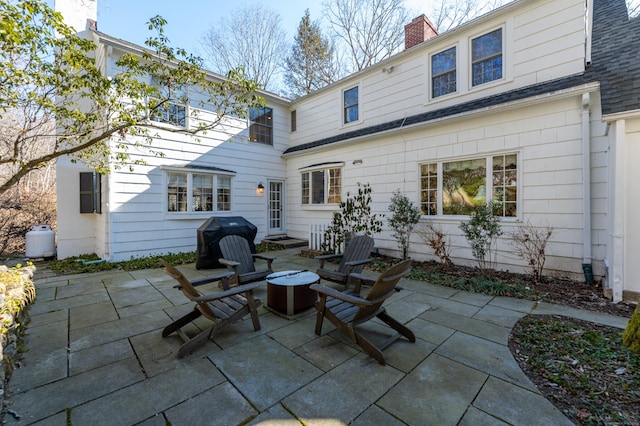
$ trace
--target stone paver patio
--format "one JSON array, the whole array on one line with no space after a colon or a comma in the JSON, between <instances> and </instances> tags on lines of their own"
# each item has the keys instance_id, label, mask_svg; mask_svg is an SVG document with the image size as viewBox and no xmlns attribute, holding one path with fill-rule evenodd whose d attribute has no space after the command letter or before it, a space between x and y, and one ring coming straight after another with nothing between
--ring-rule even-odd
<instances>
[{"instance_id":1,"label":"stone paver patio","mask_svg":"<svg viewBox=\"0 0 640 426\"><path fill-rule=\"evenodd\" d=\"M568 425L573 424L541 396L515 362L507 346L509 332L518 319L529 313L559 313L618 327L626 327L626 318L515 299L473 294L406 279L401 281L402 290L385 303L390 314L410 327L418 337L415 344L400 340L384 351L388 365L380 366L325 320L322 337L314 335L315 313L312 309L290 321L260 307L261 330L254 333L249 318L234 325L189 356L179 360L174 357L182 341L177 336L161 337L161 328L193 307L161 269L131 272L116 271L66 276L39 273L36 277L38 296L30 311L31 315L22 367L15 370L8 387L10 408L21 416L20 421L7 414L6 424L70 425L189 425L204 424L227 425L345 425L503 425ZM275 252L274 270L315 269L318 262L297 255L300 250L293 248ZM191 279L216 272L196 270L193 265L178 267ZM365 328L373 337L388 330L381 323L369 322ZM266 304L266 286L259 288L258 297ZM192 327L207 325L200 319ZM209 291L219 291L216 285L210 285Z\"/></svg>"}]
</instances>

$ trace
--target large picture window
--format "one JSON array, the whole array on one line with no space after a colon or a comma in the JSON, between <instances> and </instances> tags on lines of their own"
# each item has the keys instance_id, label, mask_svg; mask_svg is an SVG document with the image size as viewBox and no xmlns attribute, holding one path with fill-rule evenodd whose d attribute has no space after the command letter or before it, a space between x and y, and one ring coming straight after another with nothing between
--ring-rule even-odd
<instances>
[{"instance_id":1,"label":"large picture window","mask_svg":"<svg viewBox=\"0 0 640 426\"><path fill-rule=\"evenodd\" d=\"M358 104L359 103L358 96L358 86L356 86L343 92L343 101L344 121L344 125L352 122L358 121L359 117Z\"/></svg>"},{"instance_id":2,"label":"large picture window","mask_svg":"<svg viewBox=\"0 0 640 426\"><path fill-rule=\"evenodd\" d=\"M250 121L250 133L249 138L250 142L263 143L261 144L273 145L273 110L268 107L255 107L250 109L249 115Z\"/></svg>"},{"instance_id":3,"label":"large picture window","mask_svg":"<svg viewBox=\"0 0 640 426\"><path fill-rule=\"evenodd\" d=\"M342 185L341 172L341 168L323 168L302 173L302 181L301 200L302 204L337 204L341 202L341 189Z\"/></svg>"},{"instance_id":4,"label":"large picture window","mask_svg":"<svg viewBox=\"0 0 640 426\"><path fill-rule=\"evenodd\" d=\"M432 56L431 61L432 85L432 97L434 98L451 93L456 92L457 88L456 63L456 46Z\"/></svg>"},{"instance_id":5,"label":"large picture window","mask_svg":"<svg viewBox=\"0 0 640 426\"><path fill-rule=\"evenodd\" d=\"M223 176L214 174L188 171L171 171L167 173L167 211L172 213L227 211L231 211L231 178L228 176Z\"/></svg>"},{"instance_id":6,"label":"large picture window","mask_svg":"<svg viewBox=\"0 0 640 426\"><path fill-rule=\"evenodd\" d=\"M503 78L502 33L501 28L483 35L472 40L472 85L475 86Z\"/></svg>"},{"instance_id":7,"label":"large picture window","mask_svg":"<svg viewBox=\"0 0 640 426\"><path fill-rule=\"evenodd\" d=\"M517 154L513 153L486 157L476 158L454 161L422 164L420 168L421 196L421 211L423 215L469 215L475 206L482 205L492 200L499 209L498 215L505 217L517 217L518 166Z\"/></svg>"}]
</instances>

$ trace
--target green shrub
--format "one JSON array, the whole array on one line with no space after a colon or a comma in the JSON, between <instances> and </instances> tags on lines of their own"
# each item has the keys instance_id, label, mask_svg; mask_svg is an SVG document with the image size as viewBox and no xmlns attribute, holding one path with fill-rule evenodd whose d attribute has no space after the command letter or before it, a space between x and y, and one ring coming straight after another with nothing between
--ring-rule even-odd
<instances>
[{"instance_id":1,"label":"green shrub","mask_svg":"<svg viewBox=\"0 0 640 426\"><path fill-rule=\"evenodd\" d=\"M358 182L358 193L352 197L347 191L347 199L340 203L340 211L333 214L332 222L327 229L324 235L322 246L322 250L326 253L340 253L343 244L354 235L371 235L381 232L382 228L382 222L375 213L372 213L370 205L372 200L371 194L372 190L369 184L362 185Z\"/></svg>"},{"instance_id":2,"label":"green shrub","mask_svg":"<svg viewBox=\"0 0 640 426\"><path fill-rule=\"evenodd\" d=\"M410 238L415 226L419 222L420 216L420 210L403 194L398 189L393 195L388 209L391 214L388 220L388 222L393 231L392 236L397 240L398 246L402 252L402 260L407 259L410 242Z\"/></svg>"},{"instance_id":3,"label":"green shrub","mask_svg":"<svg viewBox=\"0 0 640 426\"><path fill-rule=\"evenodd\" d=\"M474 207L469 221L460 223L460 227L471 247L473 255L476 259L479 267L482 272L487 273L491 270L495 269L495 256L497 239L502 233L499 216L495 215L496 207L492 201L483 205Z\"/></svg>"},{"instance_id":4,"label":"green shrub","mask_svg":"<svg viewBox=\"0 0 640 426\"><path fill-rule=\"evenodd\" d=\"M640 353L640 303L636 308L623 334L622 339L623 344L631 350L637 353Z\"/></svg>"}]
</instances>

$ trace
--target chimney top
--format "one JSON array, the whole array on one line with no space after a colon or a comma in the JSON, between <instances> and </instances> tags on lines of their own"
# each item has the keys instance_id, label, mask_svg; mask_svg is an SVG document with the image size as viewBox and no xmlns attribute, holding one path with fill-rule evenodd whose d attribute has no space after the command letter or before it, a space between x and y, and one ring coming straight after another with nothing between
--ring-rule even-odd
<instances>
[{"instance_id":1,"label":"chimney top","mask_svg":"<svg viewBox=\"0 0 640 426\"><path fill-rule=\"evenodd\" d=\"M438 31L437 29L424 14L423 14L412 20L409 24L405 25L405 49L408 49L412 47L438 35Z\"/></svg>"},{"instance_id":2,"label":"chimney top","mask_svg":"<svg viewBox=\"0 0 640 426\"><path fill-rule=\"evenodd\" d=\"M77 32L81 32L88 29L93 29L97 28L97 24L92 24L97 21L97 6L98 0L55 0L54 5L54 9L62 14L65 23L71 27Z\"/></svg>"}]
</instances>

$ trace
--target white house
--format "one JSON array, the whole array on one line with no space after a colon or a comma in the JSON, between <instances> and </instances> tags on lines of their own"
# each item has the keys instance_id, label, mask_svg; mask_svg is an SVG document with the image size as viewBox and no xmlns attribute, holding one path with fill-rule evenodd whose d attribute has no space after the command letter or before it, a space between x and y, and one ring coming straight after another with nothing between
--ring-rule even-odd
<instances>
[{"instance_id":1,"label":"white house","mask_svg":"<svg viewBox=\"0 0 640 426\"><path fill-rule=\"evenodd\" d=\"M454 262L471 264L474 257L458 226L467 219L471 204L492 200L501 202L504 234L499 243L499 268L523 271L526 262L515 255L507 234L523 222L554 228L547 250L546 274L581 278L586 270L602 280L615 301L640 297L640 273L632 267L632 260L640 257L640 221L634 219L633 210L640 202L632 193L634 177L640 179L640 171L632 166L640 154L640 19L628 19L624 0L518 0L439 36L423 16L406 25L407 48L392 57L293 102L265 93L272 120L270 143L251 143L245 133L258 123L236 123L237 135L210 135L197 144L187 138L163 137L157 142L167 148L165 159L148 159L150 165L101 177L102 214L79 214L79 168L59 162L58 256L63 257L92 251L111 261L152 254L195 250L197 227L211 215L243 216L258 226L258 239L283 232L292 237L307 238L310 224L328 223L340 200L357 190L357 183L369 183L373 190L373 211L384 215L393 191L400 190L422 208L422 222L435 224L448 234ZM186 177L188 192L194 188L194 178L202 174L212 177L212 191L223 191L229 203L205 211L172 211L170 200L176 175ZM140 48L97 32L91 32L105 53L106 73L115 72L112 61L123 51ZM400 253L389 229L375 236L377 248L386 254ZM434 258L426 242L414 235L409 255L418 260ZM260 181L267 189L262 196L255 192Z\"/></svg>"}]
</instances>

